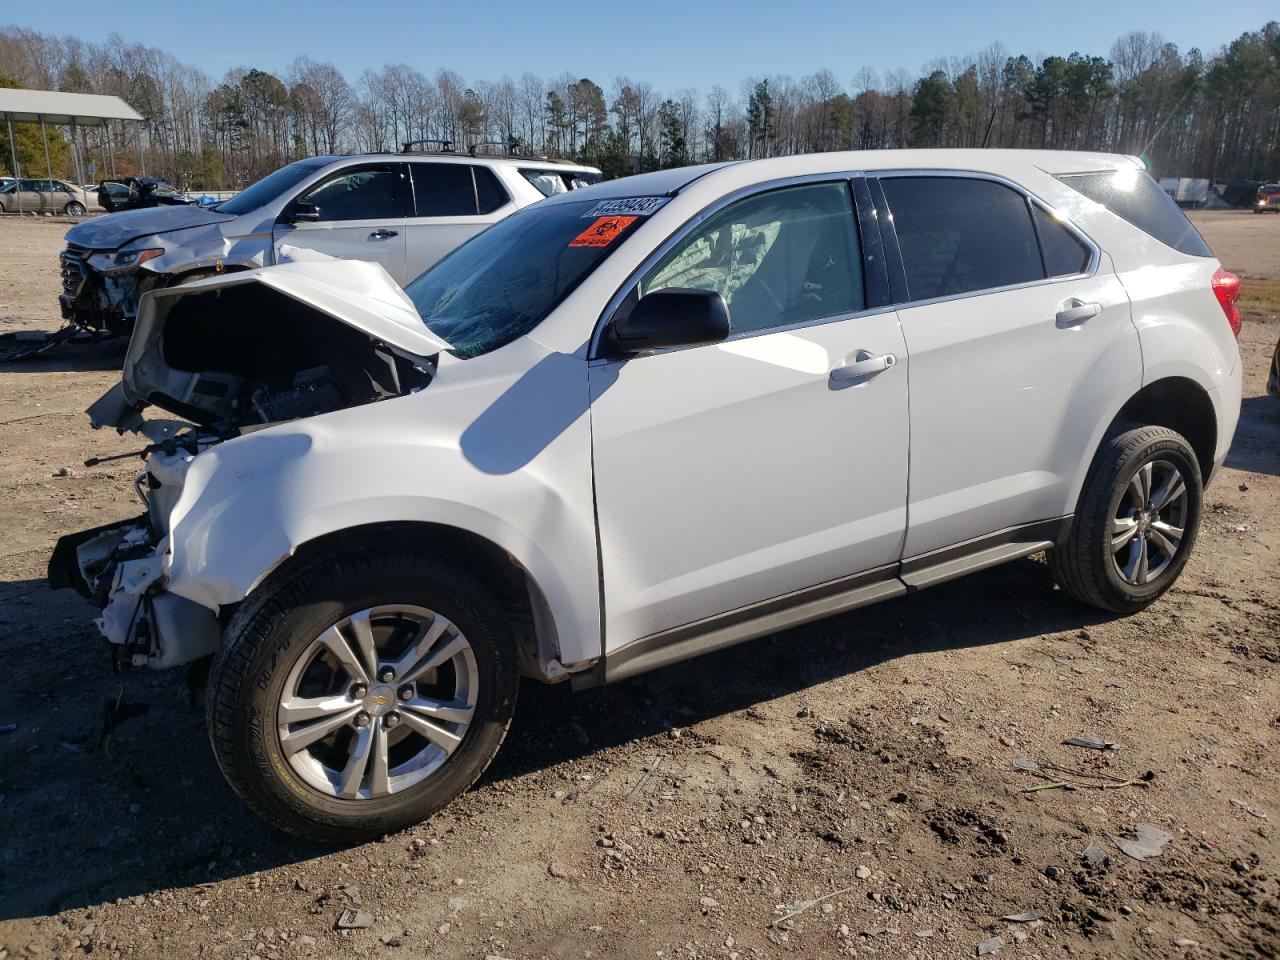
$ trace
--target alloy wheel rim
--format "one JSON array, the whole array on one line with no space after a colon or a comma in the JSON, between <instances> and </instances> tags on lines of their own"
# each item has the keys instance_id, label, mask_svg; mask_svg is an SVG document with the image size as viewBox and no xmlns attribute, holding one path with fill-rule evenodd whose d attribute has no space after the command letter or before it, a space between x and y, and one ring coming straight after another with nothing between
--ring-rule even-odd
<instances>
[{"instance_id":1,"label":"alloy wheel rim","mask_svg":"<svg viewBox=\"0 0 1280 960\"><path fill-rule=\"evenodd\" d=\"M1130 585L1141 586L1152 582L1166 571L1177 556L1184 543L1189 502L1185 477L1176 465L1166 460L1154 460L1142 465L1128 481L1110 525L1110 547L1113 564L1119 576Z\"/></svg>"},{"instance_id":2,"label":"alloy wheel rim","mask_svg":"<svg viewBox=\"0 0 1280 960\"><path fill-rule=\"evenodd\" d=\"M277 709L277 732L281 751L292 771L316 791L344 800L369 800L389 796L419 784L437 772L462 743L474 717L478 693L478 671L474 652L462 631L441 613L417 605L384 605L365 609L339 620L310 642L292 667L284 683Z\"/></svg>"}]
</instances>

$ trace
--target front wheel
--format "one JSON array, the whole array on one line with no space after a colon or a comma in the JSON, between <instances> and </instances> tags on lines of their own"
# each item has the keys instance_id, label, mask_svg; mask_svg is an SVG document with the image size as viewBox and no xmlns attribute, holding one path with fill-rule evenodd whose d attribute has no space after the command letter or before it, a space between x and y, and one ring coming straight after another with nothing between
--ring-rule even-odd
<instances>
[{"instance_id":1,"label":"front wheel","mask_svg":"<svg viewBox=\"0 0 1280 960\"><path fill-rule=\"evenodd\" d=\"M1087 477L1068 538L1049 553L1049 566L1054 579L1064 591L1078 601L1113 612L1130 613L1145 608L1172 586L1186 563L1195 540L1202 507L1202 480L1198 460L1188 442L1178 433L1165 427L1147 426L1131 429L1107 440L1098 452Z\"/></svg>"},{"instance_id":2,"label":"front wheel","mask_svg":"<svg viewBox=\"0 0 1280 960\"><path fill-rule=\"evenodd\" d=\"M66 206L64 211L67 215L75 217L83 217L86 213L86 209L84 205L77 201L71 201Z\"/></svg>"},{"instance_id":3,"label":"front wheel","mask_svg":"<svg viewBox=\"0 0 1280 960\"><path fill-rule=\"evenodd\" d=\"M356 842L378 837L425 819L474 783L493 758L509 726L517 689L516 647L504 629L500 605L474 576L434 557L393 549L360 549L310 560L270 578L237 612L211 668L208 702L209 734L220 767L233 789L254 811L276 827L305 838L329 842Z\"/></svg>"}]
</instances>

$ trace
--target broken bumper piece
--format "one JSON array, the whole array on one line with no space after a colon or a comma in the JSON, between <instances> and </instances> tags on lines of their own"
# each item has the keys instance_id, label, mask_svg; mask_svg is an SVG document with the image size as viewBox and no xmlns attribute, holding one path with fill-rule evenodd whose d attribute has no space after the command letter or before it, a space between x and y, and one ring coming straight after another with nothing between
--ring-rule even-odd
<instances>
[{"instance_id":1,"label":"broken bumper piece","mask_svg":"<svg viewBox=\"0 0 1280 960\"><path fill-rule=\"evenodd\" d=\"M156 552L145 516L72 534L59 539L49 562L48 579L51 589L72 588L103 609L95 624L112 646L118 663L162 669L191 662L215 651L222 632L216 613L193 602L166 592L162 557Z\"/></svg>"}]
</instances>

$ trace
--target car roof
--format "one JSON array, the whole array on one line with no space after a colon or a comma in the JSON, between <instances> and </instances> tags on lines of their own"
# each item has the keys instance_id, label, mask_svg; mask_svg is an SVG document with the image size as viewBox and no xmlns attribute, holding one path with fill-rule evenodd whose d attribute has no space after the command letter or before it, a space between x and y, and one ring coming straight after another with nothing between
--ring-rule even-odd
<instances>
[{"instance_id":1,"label":"car roof","mask_svg":"<svg viewBox=\"0 0 1280 960\"><path fill-rule=\"evenodd\" d=\"M600 173L597 168L557 159L491 155L482 153L475 155L453 151L423 151L419 152L390 152L355 155L318 157L310 159L318 162L385 161L391 158L411 162L433 162L478 164L486 166L501 166L517 168L537 168L570 173L577 172Z\"/></svg>"},{"instance_id":2,"label":"car roof","mask_svg":"<svg viewBox=\"0 0 1280 960\"><path fill-rule=\"evenodd\" d=\"M680 167L624 177L546 199L540 206L594 199L606 199L636 196L668 196L677 194L695 182L704 180L709 186L719 180L763 182L833 172L876 172L919 169L990 173L1014 179L1030 165L1052 175L1097 172L1142 165L1138 158L1119 154L1071 151L987 149L901 149L866 151L840 151L790 155L782 157Z\"/></svg>"}]
</instances>

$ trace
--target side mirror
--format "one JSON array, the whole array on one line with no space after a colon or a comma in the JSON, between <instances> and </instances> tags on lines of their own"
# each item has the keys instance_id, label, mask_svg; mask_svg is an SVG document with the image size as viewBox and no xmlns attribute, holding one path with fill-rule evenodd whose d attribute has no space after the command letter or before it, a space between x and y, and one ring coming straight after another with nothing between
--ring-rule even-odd
<instances>
[{"instance_id":1,"label":"side mirror","mask_svg":"<svg viewBox=\"0 0 1280 960\"><path fill-rule=\"evenodd\" d=\"M612 356L626 356L664 348L703 345L722 342L729 336L731 327L728 309L722 296L717 292L693 289L670 288L657 291L641 297L629 313L614 320L606 331L605 342Z\"/></svg>"},{"instance_id":2,"label":"side mirror","mask_svg":"<svg viewBox=\"0 0 1280 960\"><path fill-rule=\"evenodd\" d=\"M290 223L307 222L317 222L320 218L320 208L316 204L298 201L291 204L286 213L285 219Z\"/></svg>"}]
</instances>

